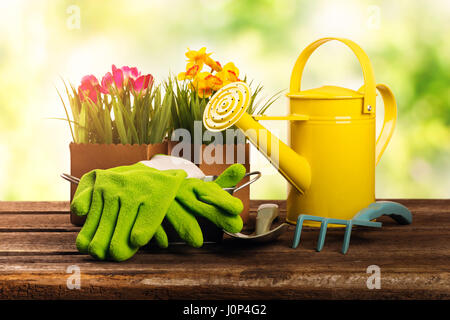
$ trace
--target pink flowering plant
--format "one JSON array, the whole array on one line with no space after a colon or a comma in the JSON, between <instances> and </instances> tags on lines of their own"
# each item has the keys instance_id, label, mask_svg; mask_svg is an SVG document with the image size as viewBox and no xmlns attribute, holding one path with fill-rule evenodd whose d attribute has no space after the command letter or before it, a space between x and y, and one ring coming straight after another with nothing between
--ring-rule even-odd
<instances>
[{"instance_id":1,"label":"pink flowering plant","mask_svg":"<svg viewBox=\"0 0 450 320\"><path fill-rule=\"evenodd\" d=\"M173 101L172 90L166 90L166 94L162 97L160 86L154 86L154 77L150 74L143 75L135 68L126 67L118 68L113 64L111 72L107 72L100 81L93 75L88 75L83 77L80 84L77 88L72 85L65 87L73 119L70 118L68 109L60 94L74 142L79 143L132 144L144 144L159 143L163 141L169 128L171 105Z\"/></svg>"}]
</instances>

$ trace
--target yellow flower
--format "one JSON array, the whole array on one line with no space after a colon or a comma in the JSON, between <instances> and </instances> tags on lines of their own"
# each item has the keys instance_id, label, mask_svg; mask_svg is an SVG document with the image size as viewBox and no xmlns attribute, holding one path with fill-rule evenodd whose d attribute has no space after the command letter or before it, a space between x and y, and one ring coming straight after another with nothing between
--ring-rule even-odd
<instances>
[{"instance_id":1,"label":"yellow flower","mask_svg":"<svg viewBox=\"0 0 450 320\"><path fill-rule=\"evenodd\" d=\"M221 68L220 64L213 60L210 56L213 53L206 53L206 47L202 47L201 49L197 51L188 49L188 50L185 55L188 59L188 64L194 65L198 65L200 72L202 69L204 64L208 65L212 70L217 71L221 71L222 68Z\"/></svg>"},{"instance_id":2,"label":"yellow flower","mask_svg":"<svg viewBox=\"0 0 450 320\"><path fill-rule=\"evenodd\" d=\"M197 91L198 95L202 98L206 98L212 95L213 92L221 88L223 84L222 80L208 72L200 72L195 76L191 85Z\"/></svg>"},{"instance_id":3,"label":"yellow flower","mask_svg":"<svg viewBox=\"0 0 450 320\"><path fill-rule=\"evenodd\" d=\"M220 79L222 80L224 86L232 82L240 81L239 76L239 69L231 62L230 62L225 65L224 66L220 72L217 72L216 76Z\"/></svg>"},{"instance_id":4,"label":"yellow flower","mask_svg":"<svg viewBox=\"0 0 450 320\"><path fill-rule=\"evenodd\" d=\"M186 72L182 72L178 74L178 80L181 80L192 79L196 76L200 69L199 65L196 65L192 63L188 63L186 67Z\"/></svg>"},{"instance_id":5,"label":"yellow flower","mask_svg":"<svg viewBox=\"0 0 450 320\"><path fill-rule=\"evenodd\" d=\"M223 69L222 68L219 62L214 60L208 56L205 62L212 70L210 71L214 71L219 72Z\"/></svg>"},{"instance_id":6,"label":"yellow flower","mask_svg":"<svg viewBox=\"0 0 450 320\"><path fill-rule=\"evenodd\" d=\"M209 82L206 78L211 74L208 72L201 72L196 75L191 85L197 91L198 95L202 98L209 97L212 93L212 89L209 84Z\"/></svg>"},{"instance_id":7,"label":"yellow flower","mask_svg":"<svg viewBox=\"0 0 450 320\"><path fill-rule=\"evenodd\" d=\"M214 75L210 74L204 79L209 82L208 83L212 90L215 91L219 90L223 85L223 81L221 79Z\"/></svg>"},{"instance_id":8,"label":"yellow flower","mask_svg":"<svg viewBox=\"0 0 450 320\"><path fill-rule=\"evenodd\" d=\"M188 59L186 67L186 71L178 74L178 80L191 80L190 85L192 89L196 90L197 94L202 98L206 98L210 96L225 85L239 80L239 69L231 62L227 63L223 68L218 61L215 61L210 57L212 53L206 53L206 47L203 47L199 50L190 50L189 47L185 54ZM202 71L203 67L205 64L211 68L210 72L206 72Z\"/></svg>"}]
</instances>

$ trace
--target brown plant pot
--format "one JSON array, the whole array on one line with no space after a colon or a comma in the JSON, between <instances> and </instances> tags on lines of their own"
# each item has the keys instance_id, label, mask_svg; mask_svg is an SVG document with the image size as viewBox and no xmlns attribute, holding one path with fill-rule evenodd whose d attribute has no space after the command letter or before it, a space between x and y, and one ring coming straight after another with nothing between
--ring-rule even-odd
<instances>
[{"instance_id":1,"label":"brown plant pot","mask_svg":"<svg viewBox=\"0 0 450 320\"><path fill-rule=\"evenodd\" d=\"M238 145L238 144L214 146L212 145L197 145L189 144L182 147L183 142L169 141L168 144L168 154L185 158L190 161L194 162L206 175L219 175L231 164L239 162L243 164L246 169L246 172L250 172L250 147L249 143ZM244 208L241 214L244 224L248 222L249 218L250 196L250 186L233 194L243 202ZM237 186L241 185L250 179L246 178ZM242 156L238 158L238 152L243 152ZM188 150L187 154L183 154L182 150ZM211 155L212 160L204 155ZM215 153L219 150L219 154Z\"/></svg>"}]
</instances>

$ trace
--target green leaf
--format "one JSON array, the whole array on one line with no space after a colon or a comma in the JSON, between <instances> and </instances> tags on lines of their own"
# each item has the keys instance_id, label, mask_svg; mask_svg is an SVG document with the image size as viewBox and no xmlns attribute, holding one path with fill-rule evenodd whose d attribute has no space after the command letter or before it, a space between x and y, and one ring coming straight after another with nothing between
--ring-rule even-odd
<instances>
[{"instance_id":1,"label":"green leaf","mask_svg":"<svg viewBox=\"0 0 450 320\"><path fill-rule=\"evenodd\" d=\"M112 124L111 117L110 113L108 109L107 109L103 111L103 113L104 131L105 135L104 139L105 143L110 144L113 142Z\"/></svg>"},{"instance_id":2,"label":"green leaf","mask_svg":"<svg viewBox=\"0 0 450 320\"><path fill-rule=\"evenodd\" d=\"M87 114L86 110L87 106L87 103L82 103L80 112L79 121L80 126L79 129L79 143L89 143L88 138L88 130L89 132Z\"/></svg>"},{"instance_id":3,"label":"green leaf","mask_svg":"<svg viewBox=\"0 0 450 320\"><path fill-rule=\"evenodd\" d=\"M121 111L118 105L119 103L117 98L113 100L112 105L115 118L115 123L116 127L119 137L121 143L123 144L127 144L129 143L123 119L123 116Z\"/></svg>"},{"instance_id":4,"label":"green leaf","mask_svg":"<svg viewBox=\"0 0 450 320\"><path fill-rule=\"evenodd\" d=\"M103 121L101 112L102 112L101 108L96 104L88 98L87 100L89 105L88 109L87 107L87 112L89 116L89 119L91 119L93 124L92 129L96 131L96 135L95 136L99 139L95 142L101 143L104 143L105 137L105 129L104 131L103 125L104 121Z\"/></svg>"},{"instance_id":5,"label":"green leaf","mask_svg":"<svg viewBox=\"0 0 450 320\"><path fill-rule=\"evenodd\" d=\"M161 105L159 105L155 112L155 116L152 120L152 127L150 139L150 143L159 143L163 141L168 129L168 123L170 119L172 98L172 92L167 92L165 96Z\"/></svg>"},{"instance_id":6,"label":"green leaf","mask_svg":"<svg viewBox=\"0 0 450 320\"><path fill-rule=\"evenodd\" d=\"M76 144L77 140L75 137L71 122L68 112L67 108L61 95L59 91L56 89L57 92L63 105L65 112L66 116L69 126L73 141L74 141ZM67 90L67 87L66 88Z\"/></svg>"}]
</instances>

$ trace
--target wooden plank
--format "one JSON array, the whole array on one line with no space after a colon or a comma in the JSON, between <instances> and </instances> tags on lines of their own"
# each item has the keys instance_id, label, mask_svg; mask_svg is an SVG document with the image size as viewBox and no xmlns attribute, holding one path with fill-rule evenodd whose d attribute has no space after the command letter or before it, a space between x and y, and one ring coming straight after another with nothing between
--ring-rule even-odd
<instances>
[{"instance_id":1,"label":"wooden plank","mask_svg":"<svg viewBox=\"0 0 450 320\"><path fill-rule=\"evenodd\" d=\"M0 216L5 214L10 215L15 214L19 215L30 214L59 214L63 216L69 212L69 203L64 201L36 202L0 202ZM423 199L395 199L391 201L396 201L403 204L412 210L413 215L415 219L439 219L443 216L448 216L450 213L450 199L435 199L431 200ZM282 217L285 215L286 201L282 200L251 200L251 210L254 215L257 207L261 204L271 202L279 205ZM2 224L0 219L0 227L3 227L7 224ZM437 215L433 215L436 213L440 213ZM416 214L420 214L420 216L416 216ZM429 221L430 223L434 221Z\"/></svg>"},{"instance_id":2,"label":"wooden plank","mask_svg":"<svg viewBox=\"0 0 450 320\"><path fill-rule=\"evenodd\" d=\"M441 273L450 272L447 261L433 252L423 253L418 260L415 252L397 252L389 251L381 258L368 251L361 254L343 255L335 251L325 251L318 253L307 250L284 252L254 252L251 247L240 251L228 252L224 250L207 249L208 255L202 250L188 252L173 248L166 250L154 250L144 249L129 260L119 263L108 261L98 261L87 255L60 255L0 256L0 274L30 273L50 273L59 272L71 265L78 265L87 274L100 274L109 275L126 273L131 275L143 273L161 272L161 274L176 270L188 269L197 270L220 268L232 273L238 269L244 267L266 271L289 268L297 272L312 271L322 272L331 271L335 273L344 272L358 272L373 264L378 264L386 272L418 272ZM194 278L202 274L185 275ZM245 257L250 253L251 257Z\"/></svg>"},{"instance_id":3,"label":"wooden plank","mask_svg":"<svg viewBox=\"0 0 450 320\"><path fill-rule=\"evenodd\" d=\"M0 216L0 232L72 232L78 232L81 228L75 226L70 223L70 218L68 213L58 214L48 214L48 215L29 213L25 214L9 213L2 213Z\"/></svg>"},{"instance_id":4,"label":"wooden plank","mask_svg":"<svg viewBox=\"0 0 450 320\"><path fill-rule=\"evenodd\" d=\"M71 231L76 232L81 228L75 226L70 223L68 213L51 214L47 215L41 214L35 214L30 212L26 214L10 213L1 213L0 226L0 232L17 231L29 231L37 232L39 231L58 232ZM424 229L447 228L450 224L450 212L442 209L439 210L435 208L422 209L414 207L411 207L413 215L413 223L410 227L417 231ZM398 225L391 219L387 217L383 217L378 220L384 223L382 224L391 228L398 228L402 229L404 227ZM284 217L286 213L282 208L279 216ZM278 223L282 220L281 218Z\"/></svg>"},{"instance_id":5,"label":"wooden plank","mask_svg":"<svg viewBox=\"0 0 450 320\"><path fill-rule=\"evenodd\" d=\"M0 232L0 255L21 255L44 254L66 254L70 253L75 254L77 251L75 245L76 233L72 232Z\"/></svg>"},{"instance_id":6,"label":"wooden plank","mask_svg":"<svg viewBox=\"0 0 450 320\"><path fill-rule=\"evenodd\" d=\"M43 201L39 202L35 201L0 201L0 214L4 213L8 213L29 214L29 213L36 214L54 214L69 213L69 202L65 201Z\"/></svg>"},{"instance_id":7,"label":"wooden plank","mask_svg":"<svg viewBox=\"0 0 450 320\"><path fill-rule=\"evenodd\" d=\"M113 298L134 299L265 299L309 299L313 298L332 299L360 299L387 298L402 299L428 298L441 299L450 298L448 285L450 278L449 272L433 270L429 270L424 266L398 269L394 266L381 264L382 282L382 290L369 290L366 285L368 277L366 270L372 261L349 261L346 268L323 261L317 265L305 263L301 264L284 261L269 265L263 261L249 265L239 260L230 261L220 256L220 263L202 262L198 256L183 256L174 261L167 260L162 263L154 255L137 255L141 260L133 265L128 262L121 264L95 262L98 272L87 271L88 262L82 260L68 260L57 263L51 260L47 263L42 261L40 270L33 270L31 265L27 264L29 270L24 270L17 266L20 272L6 272L2 270L0 274L0 298L22 298L45 299L51 298L78 299L88 298L107 299ZM81 290L69 290L66 283L70 275L66 268L74 264L80 268L81 282ZM185 261L190 258L198 258L190 262ZM53 257L40 257L45 259ZM99 268L100 263L104 269ZM71 259L75 256L67 256Z\"/></svg>"},{"instance_id":8,"label":"wooden plank","mask_svg":"<svg viewBox=\"0 0 450 320\"><path fill-rule=\"evenodd\" d=\"M0 201L0 214L9 214L13 213L18 214L54 214L69 213L70 206L68 201L41 201L43 202L35 201ZM258 205L262 203L266 203L269 201L261 200L251 200L251 208L254 212ZM285 201L279 200L274 200L270 203L275 203L279 204L280 208L285 208Z\"/></svg>"},{"instance_id":9,"label":"wooden plank","mask_svg":"<svg viewBox=\"0 0 450 320\"><path fill-rule=\"evenodd\" d=\"M450 252L450 233L445 229L419 229L409 226L394 226L381 229L361 228L352 232L349 254L362 254L368 251L379 254L383 257L383 252L406 250L413 252L424 252L430 250L438 253ZM0 232L0 255L15 254L52 254L76 252L75 245L76 232ZM265 245L254 246L251 252L292 252L291 247L294 227L292 225L289 231L283 235L278 241ZM324 250L339 251L343 241L343 229L337 230L329 229ZM314 250L317 241L318 233L317 229L308 228L303 232L301 242L298 250ZM224 250L231 250L242 253L241 248L246 246L241 242L231 240L225 242L231 244ZM198 249L181 246L174 247L182 247L182 251L189 253ZM211 246L216 250L221 250L222 246ZM204 249L199 252L211 253L208 249Z\"/></svg>"},{"instance_id":10,"label":"wooden plank","mask_svg":"<svg viewBox=\"0 0 450 320\"><path fill-rule=\"evenodd\" d=\"M28 213L64 213L69 212L69 201L45 201L41 202L33 201L0 201L0 213L21 213L19 214ZM377 199L380 200L386 200L395 201L403 204L408 207L412 206L417 210L438 210L441 212L443 210L448 213L450 209L450 199ZM278 204L281 209L286 209L286 200L251 200L251 207L254 211L261 203L273 203Z\"/></svg>"},{"instance_id":11,"label":"wooden plank","mask_svg":"<svg viewBox=\"0 0 450 320\"><path fill-rule=\"evenodd\" d=\"M382 286L381 290L369 290L366 285L368 276L364 271L356 273L343 273L339 274L328 272L322 273L294 272L288 269L279 270L275 269L272 273L256 277L254 273L262 270L247 270L243 268L240 272L232 274L222 269L216 269L200 270L202 277L195 281L186 277L187 273L196 270L170 270L170 276L155 274L141 274L131 276L127 274L103 276L84 274L81 278L81 290L70 290L67 286L68 274L60 274L56 275L42 274L37 280L35 275L23 274L19 276L0 275L0 299L163 299L234 299L270 300L275 299L435 299L443 300L449 298L448 288L449 274L436 275L428 273L411 273L383 274Z\"/></svg>"},{"instance_id":12,"label":"wooden plank","mask_svg":"<svg viewBox=\"0 0 450 320\"><path fill-rule=\"evenodd\" d=\"M69 220L69 213L56 213L46 215L42 213L36 213L29 212L25 214L13 213L8 213L2 212L0 222L0 232L17 231L28 231L37 232L41 231L52 232L63 232L67 231L76 232L81 228L71 224ZM446 228L450 223L450 216L449 212L442 209L430 208L423 209L412 207L413 217L414 221L412 227L418 230L430 228ZM383 217L378 221L382 221L385 226L396 227L397 225L393 220L387 217ZM279 216L284 217L286 213L282 208ZM247 229L251 229L251 224ZM255 214L254 209L252 214ZM402 228L402 226L397 227Z\"/></svg>"}]
</instances>

